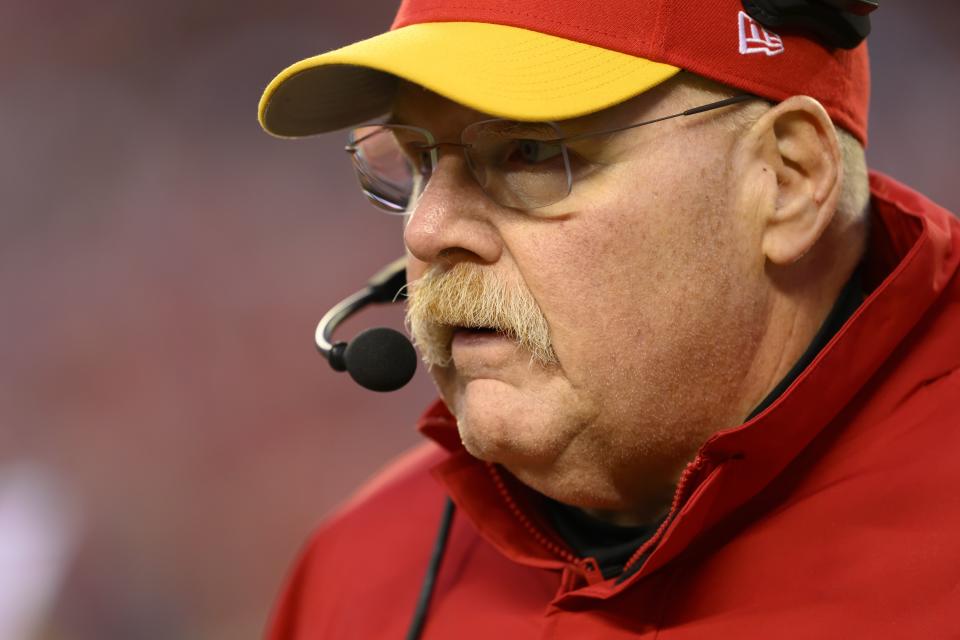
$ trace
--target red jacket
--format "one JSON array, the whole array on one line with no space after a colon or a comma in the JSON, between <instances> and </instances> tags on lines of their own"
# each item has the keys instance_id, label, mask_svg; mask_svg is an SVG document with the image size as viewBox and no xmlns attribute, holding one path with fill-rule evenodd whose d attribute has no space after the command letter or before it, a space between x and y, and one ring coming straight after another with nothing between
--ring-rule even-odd
<instances>
[{"instance_id":1,"label":"red jacket","mask_svg":"<svg viewBox=\"0 0 960 640\"><path fill-rule=\"evenodd\" d=\"M867 299L778 401L746 424L720 432L707 441L684 473L666 524L633 558L642 567L623 583L602 579L587 561L576 559L529 505L530 492L467 454L460 446L452 417L438 402L419 423L423 433L435 441L406 455L379 476L312 537L284 591L268 634L272 640L403 638L410 623L447 494L458 506L422 636L427 639L654 638L665 640L736 638L960 638L960 276L960 222L947 212L888 177L871 175L875 216L865 278Z\"/></svg>"}]
</instances>

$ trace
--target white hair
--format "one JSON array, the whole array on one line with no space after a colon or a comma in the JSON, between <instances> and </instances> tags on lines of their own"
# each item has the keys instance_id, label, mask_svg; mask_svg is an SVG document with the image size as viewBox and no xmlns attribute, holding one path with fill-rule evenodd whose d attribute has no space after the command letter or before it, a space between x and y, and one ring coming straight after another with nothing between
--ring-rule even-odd
<instances>
[{"instance_id":1,"label":"white hair","mask_svg":"<svg viewBox=\"0 0 960 640\"><path fill-rule=\"evenodd\" d=\"M838 222L844 225L866 221L869 208L870 190L864 148L856 137L842 127L835 126L843 164L843 176L837 210ZM688 72L682 72L677 76L678 86L700 94L697 99L721 99L741 94L740 91ZM734 131L740 131L756 122L771 105L760 101L747 103L738 108L719 115L714 121L719 126L726 127Z\"/></svg>"}]
</instances>

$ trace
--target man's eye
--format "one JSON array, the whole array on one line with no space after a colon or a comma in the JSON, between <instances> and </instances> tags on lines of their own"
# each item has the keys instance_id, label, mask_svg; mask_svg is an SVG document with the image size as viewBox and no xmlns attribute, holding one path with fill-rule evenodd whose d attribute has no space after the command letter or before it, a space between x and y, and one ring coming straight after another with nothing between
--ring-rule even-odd
<instances>
[{"instance_id":1,"label":"man's eye","mask_svg":"<svg viewBox=\"0 0 960 640\"><path fill-rule=\"evenodd\" d=\"M518 139L514 141L514 149L511 155L510 160L530 165L542 163L562 156L562 147L559 143L541 141L532 139Z\"/></svg>"},{"instance_id":2,"label":"man's eye","mask_svg":"<svg viewBox=\"0 0 960 640\"><path fill-rule=\"evenodd\" d=\"M412 155L412 161L417 170L422 174L427 172L431 164L431 157L429 151L419 150Z\"/></svg>"},{"instance_id":3,"label":"man's eye","mask_svg":"<svg viewBox=\"0 0 960 640\"><path fill-rule=\"evenodd\" d=\"M432 161L430 151L424 143L416 142L403 145L403 151L408 160L418 171L422 173L430 167Z\"/></svg>"}]
</instances>

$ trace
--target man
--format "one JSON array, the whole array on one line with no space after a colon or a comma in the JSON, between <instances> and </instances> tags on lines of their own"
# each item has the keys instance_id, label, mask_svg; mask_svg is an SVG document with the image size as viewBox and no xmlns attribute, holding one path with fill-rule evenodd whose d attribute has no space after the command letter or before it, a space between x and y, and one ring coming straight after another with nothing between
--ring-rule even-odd
<instances>
[{"instance_id":1,"label":"man","mask_svg":"<svg viewBox=\"0 0 960 640\"><path fill-rule=\"evenodd\" d=\"M379 207L405 213L410 330L442 397L422 418L419 429L432 441L393 464L314 536L287 585L270 629L271 638L702 638L951 637L958 631L960 499L956 498L960 376L960 225L949 213L889 178L864 170L868 76L865 45L837 42L834 27L864 24L819 2L813 12L824 28L767 30L749 14L778 3L631 1L584 2L405 0L390 33L293 65L274 80L261 100L261 123L274 134L294 137L354 125L347 142L364 191Z\"/></svg>"}]
</instances>

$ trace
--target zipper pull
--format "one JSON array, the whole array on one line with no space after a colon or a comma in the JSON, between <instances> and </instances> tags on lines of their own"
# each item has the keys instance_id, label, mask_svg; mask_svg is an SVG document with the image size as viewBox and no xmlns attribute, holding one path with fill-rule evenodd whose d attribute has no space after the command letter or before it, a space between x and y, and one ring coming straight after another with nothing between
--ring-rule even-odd
<instances>
[{"instance_id":1,"label":"zipper pull","mask_svg":"<svg viewBox=\"0 0 960 640\"><path fill-rule=\"evenodd\" d=\"M595 559L591 557L579 559L576 563L575 566L579 575L586 581L588 585L593 585L605 580Z\"/></svg>"}]
</instances>

